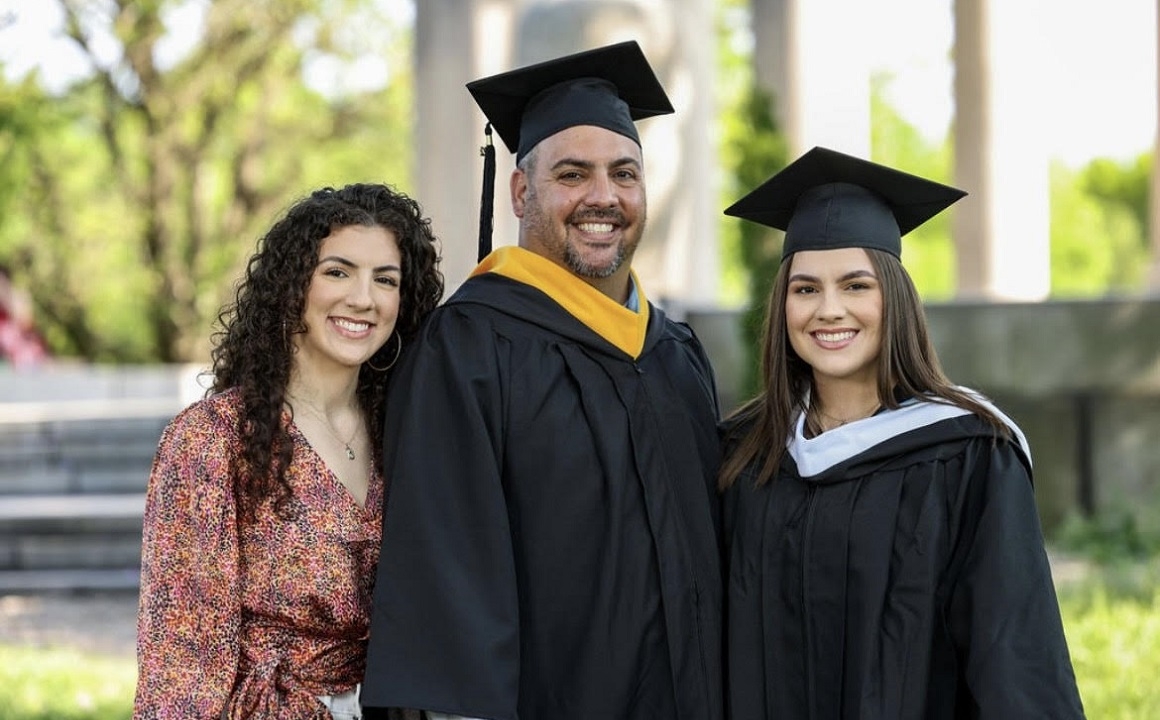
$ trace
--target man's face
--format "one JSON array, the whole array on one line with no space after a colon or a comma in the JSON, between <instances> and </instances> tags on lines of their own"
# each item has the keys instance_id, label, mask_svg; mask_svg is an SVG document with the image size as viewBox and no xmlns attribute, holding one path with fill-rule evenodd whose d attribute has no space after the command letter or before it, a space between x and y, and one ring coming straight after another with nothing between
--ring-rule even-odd
<instances>
[{"instance_id":1,"label":"man's face","mask_svg":"<svg viewBox=\"0 0 1160 720\"><path fill-rule=\"evenodd\" d=\"M511 185L514 214L521 219L520 244L596 284L603 280L617 281L627 279L631 260L643 232L646 216L646 200L641 149L632 139L596 126L573 126L547 138L530 151L527 172L518 170L513 173Z\"/></svg>"}]
</instances>

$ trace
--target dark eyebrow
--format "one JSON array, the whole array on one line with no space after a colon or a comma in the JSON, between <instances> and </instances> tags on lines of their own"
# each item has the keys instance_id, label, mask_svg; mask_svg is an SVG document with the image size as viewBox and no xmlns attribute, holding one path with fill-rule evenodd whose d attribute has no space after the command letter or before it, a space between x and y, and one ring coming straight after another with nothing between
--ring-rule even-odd
<instances>
[{"instance_id":1,"label":"dark eyebrow","mask_svg":"<svg viewBox=\"0 0 1160 720\"><path fill-rule=\"evenodd\" d=\"M349 260L340 256L328 256L320 259L319 264L320 265L326 262L334 262L352 269L357 268L356 264ZM385 265L376 267L372 270L376 273L394 271L401 272L401 267L394 265Z\"/></svg>"},{"instance_id":2,"label":"dark eyebrow","mask_svg":"<svg viewBox=\"0 0 1160 720\"><path fill-rule=\"evenodd\" d=\"M556 170L566 166L572 166L586 169L590 169L595 165L591 162L572 158L562 158L553 165L551 169Z\"/></svg>"},{"instance_id":3,"label":"dark eyebrow","mask_svg":"<svg viewBox=\"0 0 1160 720\"><path fill-rule=\"evenodd\" d=\"M637 159L630 156L625 156L611 163L611 167L622 167L626 165L630 165L639 168L641 164Z\"/></svg>"},{"instance_id":4,"label":"dark eyebrow","mask_svg":"<svg viewBox=\"0 0 1160 720\"><path fill-rule=\"evenodd\" d=\"M838 281L842 282L861 277L868 277L876 280L876 276L870 270L860 269L847 273L839 278ZM814 276L799 273L793 275L789 278L789 282L793 282L797 281L804 282L819 282L818 278Z\"/></svg>"},{"instance_id":5,"label":"dark eyebrow","mask_svg":"<svg viewBox=\"0 0 1160 720\"><path fill-rule=\"evenodd\" d=\"M593 169L596 164L591 161L565 157L556 162L551 169L556 171L562 167L577 167L589 170ZM616 160L612 161L609 165L614 168L622 167L626 165L630 165L640 168L640 162L636 159L630 156L625 156Z\"/></svg>"}]
</instances>

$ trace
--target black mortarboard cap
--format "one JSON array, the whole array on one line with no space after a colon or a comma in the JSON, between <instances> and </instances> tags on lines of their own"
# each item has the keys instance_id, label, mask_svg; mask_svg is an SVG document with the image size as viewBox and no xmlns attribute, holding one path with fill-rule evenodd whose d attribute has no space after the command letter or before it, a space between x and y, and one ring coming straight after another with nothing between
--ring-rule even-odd
<instances>
[{"instance_id":1,"label":"black mortarboard cap","mask_svg":"<svg viewBox=\"0 0 1160 720\"><path fill-rule=\"evenodd\" d=\"M636 41L627 41L550 60L470 82L466 86L489 121L488 134L492 126L519 162L538 142L567 128L580 125L598 126L626 136L640 144L634 121L674 111L664 90ZM485 156L484 190L481 204L480 259L490 251L491 213L494 182L494 150L489 142L483 149Z\"/></svg>"},{"instance_id":2,"label":"black mortarboard cap","mask_svg":"<svg viewBox=\"0 0 1160 720\"><path fill-rule=\"evenodd\" d=\"M781 258L799 251L858 247L879 249L901 257L901 237L966 195L964 191L882 165L822 147L816 146L726 209L724 213L786 231Z\"/></svg>"}]
</instances>

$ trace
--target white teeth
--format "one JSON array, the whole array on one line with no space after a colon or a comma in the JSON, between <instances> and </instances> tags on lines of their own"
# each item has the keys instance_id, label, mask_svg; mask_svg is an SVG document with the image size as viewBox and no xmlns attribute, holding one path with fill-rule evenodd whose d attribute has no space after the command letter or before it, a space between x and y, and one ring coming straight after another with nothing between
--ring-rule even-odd
<instances>
[{"instance_id":1,"label":"white teeth","mask_svg":"<svg viewBox=\"0 0 1160 720\"><path fill-rule=\"evenodd\" d=\"M846 332L832 333L817 332L815 335L819 340L826 342L840 342L854 338L855 332L853 331L844 331Z\"/></svg>"},{"instance_id":2,"label":"white teeth","mask_svg":"<svg viewBox=\"0 0 1160 720\"><path fill-rule=\"evenodd\" d=\"M334 321L337 325L349 331L356 332L361 332L367 330L370 326L370 324L365 322L357 322L336 318Z\"/></svg>"},{"instance_id":3,"label":"white teeth","mask_svg":"<svg viewBox=\"0 0 1160 720\"><path fill-rule=\"evenodd\" d=\"M586 233L608 233L613 231L613 224L609 223L579 223L577 228Z\"/></svg>"}]
</instances>

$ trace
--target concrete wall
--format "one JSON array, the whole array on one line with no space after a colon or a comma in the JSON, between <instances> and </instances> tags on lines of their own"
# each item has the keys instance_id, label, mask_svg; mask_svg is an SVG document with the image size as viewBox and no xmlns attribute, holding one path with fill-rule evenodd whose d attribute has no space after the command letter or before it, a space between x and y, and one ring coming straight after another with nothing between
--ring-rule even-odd
<instances>
[{"instance_id":1,"label":"concrete wall","mask_svg":"<svg viewBox=\"0 0 1160 720\"><path fill-rule=\"evenodd\" d=\"M1076 302L931 304L926 308L933 338L947 374L957 382L988 394L1021 425L1032 446L1040 511L1049 529L1072 512L1132 513L1143 531L1160 533L1160 297L1146 299L1116 299ZM159 403L175 411L202 395L195 366L106 367L65 364L24 373L0 366L0 422L35 413L60 412L66 400L73 416L130 417L155 413ZM713 359L723 407L729 410L742 400L740 383L747 357L739 329L740 311L691 307L670 309L693 325Z\"/></svg>"},{"instance_id":2,"label":"concrete wall","mask_svg":"<svg viewBox=\"0 0 1160 720\"><path fill-rule=\"evenodd\" d=\"M1033 303L953 303L928 305L927 314L933 339L947 374L955 381L986 393L1019 423L1031 442L1038 500L1044 525L1052 529L1071 512L1131 513L1144 532L1160 532L1160 306L1160 298ZM723 405L729 409L740 400L740 376L747 359L739 347L739 312L688 310L687 317L707 346L716 369Z\"/></svg>"},{"instance_id":3,"label":"concrete wall","mask_svg":"<svg viewBox=\"0 0 1160 720\"><path fill-rule=\"evenodd\" d=\"M935 343L949 377L994 396L1024 428L1032 445L1044 521L1051 524L1071 510L1133 513L1144 530L1160 530L1160 370L1160 298L1012 304L939 304L927 308Z\"/></svg>"}]
</instances>

